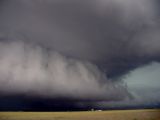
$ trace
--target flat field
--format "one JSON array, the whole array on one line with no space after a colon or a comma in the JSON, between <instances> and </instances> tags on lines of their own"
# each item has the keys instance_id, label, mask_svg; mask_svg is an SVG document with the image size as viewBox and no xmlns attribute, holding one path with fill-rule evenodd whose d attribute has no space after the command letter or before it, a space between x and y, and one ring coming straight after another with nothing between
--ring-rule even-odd
<instances>
[{"instance_id":1,"label":"flat field","mask_svg":"<svg viewBox=\"0 0 160 120\"><path fill-rule=\"evenodd\" d=\"M0 112L0 120L160 120L160 110L114 110L112 111L95 111L77 112Z\"/></svg>"}]
</instances>

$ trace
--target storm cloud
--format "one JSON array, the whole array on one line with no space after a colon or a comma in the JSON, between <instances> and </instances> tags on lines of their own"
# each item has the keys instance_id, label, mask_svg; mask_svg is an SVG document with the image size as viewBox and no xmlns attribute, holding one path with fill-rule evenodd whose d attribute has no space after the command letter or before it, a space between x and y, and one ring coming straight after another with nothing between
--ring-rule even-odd
<instances>
[{"instance_id":1,"label":"storm cloud","mask_svg":"<svg viewBox=\"0 0 160 120\"><path fill-rule=\"evenodd\" d=\"M150 50L145 50L139 55L141 56L145 54L148 55L149 51L153 51L154 45L157 45L155 39L159 37L153 34L158 34L159 30L159 26L157 24L160 22L155 18L157 17L156 8L154 4L151 0L138 0L134 1L128 0L105 0L81 1L74 1L70 0L66 2L54 0L54 1L47 0L47 1L32 0L26 1L22 0L10 1L4 1L4 4L1 8L1 34L8 38L17 39L17 37L29 40L33 42L40 43L49 47L53 48L58 51L68 55L82 59L86 59L101 62L108 61L114 58L124 56L122 57L131 56L136 56L142 50L146 48ZM153 45L146 45L152 40L146 40L144 35L146 32L150 32L150 37L156 37L154 39ZM140 50L136 51L138 47ZM157 50L153 52L157 52Z\"/></svg>"},{"instance_id":2,"label":"storm cloud","mask_svg":"<svg viewBox=\"0 0 160 120\"><path fill-rule=\"evenodd\" d=\"M135 94L132 95L132 91L128 85L128 80L122 78L125 76L132 76L131 72L151 63L154 61L159 62L160 60L160 23L159 3L155 0L83 0L79 1L73 0L19 0L2 0L0 6L0 77L0 89L1 93L15 94L35 94L40 96L44 96L56 98L60 97L84 100L117 101L117 100L122 101L130 100L130 98L136 98Z\"/></svg>"},{"instance_id":3,"label":"storm cloud","mask_svg":"<svg viewBox=\"0 0 160 120\"><path fill-rule=\"evenodd\" d=\"M74 59L68 58L56 52L51 50L49 51L43 47L25 43L20 41L12 42L0 42L0 65L1 63L0 72L0 77L1 75L0 84L0 90L1 94L23 94L28 96L32 96L34 95L40 97L55 98L59 98L87 100L119 100L129 98L129 94L125 86L122 82L113 82L107 78L105 74L98 69L95 65L86 61L81 61Z\"/></svg>"}]
</instances>

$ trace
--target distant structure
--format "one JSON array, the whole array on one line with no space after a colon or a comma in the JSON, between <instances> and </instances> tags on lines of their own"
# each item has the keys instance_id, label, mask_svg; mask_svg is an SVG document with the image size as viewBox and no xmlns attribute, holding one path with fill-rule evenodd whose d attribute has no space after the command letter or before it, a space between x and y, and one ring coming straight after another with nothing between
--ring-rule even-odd
<instances>
[{"instance_id":1,"label":"distant structure","mask_svg":"<svg viewBox=\"0 0 160 120\"><path fill-rule=\"evenodd\" d=\"M92 107L91 111L99 111L99 112L103 110L96 110L93 108Z\"/></svg>"},{"instance_id":2,"label":"distant structure","mask_svg":"<svg viewBox=\"0 0 160 120\"><path fill-rule=\"evenodd\" d=\"M103 111L101 110L95 110L98 111Z\"/></svg>"},{"instance_id":3,"label":"distant structure","mask_svg":"<svg viewBox=\"0 0 160 120\"><path fill-rule=\"evenodd\" d=\"M95 111L92 107L91 111Z\"/></svg>"}]
</instances>

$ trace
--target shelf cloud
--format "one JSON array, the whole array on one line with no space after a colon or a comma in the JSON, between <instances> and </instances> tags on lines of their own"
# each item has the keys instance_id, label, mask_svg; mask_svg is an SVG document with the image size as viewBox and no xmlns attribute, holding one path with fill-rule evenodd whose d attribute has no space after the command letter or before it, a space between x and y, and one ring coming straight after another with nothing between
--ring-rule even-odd
<instances>
[{"instance_id":1,"label":"shelf cloud","mask_svg":"<svg viewBox=\"0 0 160 120\"><path fill-rule=\"evenodd\" d=\"M125 86L122 82L113 82L107 78L105 74L98 69L95 65L89 62L85 61L81 61L74 59L68 58L56 52L51 50L49 51L41 46L37 46L32 44L27 44L21 41L12 42L0 42L0 65L1 63L0 72L0 77L1 75L0 84L0 92L3 94L23 94L29 96L34 96L51 98L55 99L56 98L62 98L80 100L100 100L98 101L105 100L121 100L129 98L129 94Z\"/></svg>"}]
</instances>

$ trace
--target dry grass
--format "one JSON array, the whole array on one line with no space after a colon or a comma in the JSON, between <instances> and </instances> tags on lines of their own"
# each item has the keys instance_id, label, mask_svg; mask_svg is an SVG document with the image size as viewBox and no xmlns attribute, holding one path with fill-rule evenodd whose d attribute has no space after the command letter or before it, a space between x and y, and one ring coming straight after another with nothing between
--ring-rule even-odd
<instances>
[{"instance_id":1,"label":"dry grass","mask_svg":"<svg viewBox=\"0 0 160 120\"><path fill-rule=\"evenodd\" d=\"M0 112L0 120L160 120L160 110L118 110L116 111L96 111L90 112L92 111L84 112Z\"/></svg>"}]
</instances>

